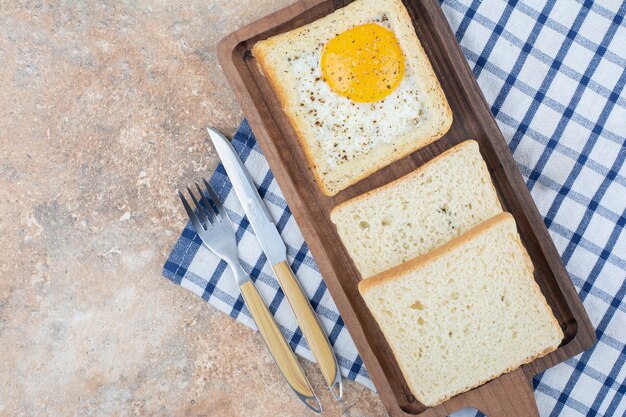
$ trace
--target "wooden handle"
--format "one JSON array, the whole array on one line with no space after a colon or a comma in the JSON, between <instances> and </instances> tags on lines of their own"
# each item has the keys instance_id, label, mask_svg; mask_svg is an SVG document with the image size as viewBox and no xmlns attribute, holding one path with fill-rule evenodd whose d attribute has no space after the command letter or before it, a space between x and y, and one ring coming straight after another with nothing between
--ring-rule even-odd
<instances>
[{"instance_id":1,"label":"wooden handle","mask_svg":"<svg viewBox=\"0 0 626 417\"><path fill-rule=\"evenodd\" d=\"M490 417L540 417L534 395L534 391L531 382L521 367L516 370L507 373L477 389L477 395L473 396L472 400L469 405L479 410L486 415ZM464 406L468 405L466 402Z\"/></svg>"},{"instance_id":2,"label":"wooden handle","mask_svg":"<svg viewBox=\"0 0 626 417\"><path fill-rule=\"evenodd\" d=\"M273 358L287 382L303 401L311 408L313 403L317 403L317 399L313 391L305 374L285 339L272 315L263 301L252 281L246 281L240 287L241 293L265 343Z\"/></svg>"},{"instance_id":3,"label":"wooden handle","mask_svg":"<svg viewBox=\"0 0 626 417\"><path fill-rule=\"evenodd\" d=\"M338 368L334 352L307 297L300 286L295 276L285 260L273 266L273 268L285 295L293 311L299 326L309 346L321 369L321 371L328 385L333 389L333 385L337 384L338 372Z\"/></svg>"}]
</instances>

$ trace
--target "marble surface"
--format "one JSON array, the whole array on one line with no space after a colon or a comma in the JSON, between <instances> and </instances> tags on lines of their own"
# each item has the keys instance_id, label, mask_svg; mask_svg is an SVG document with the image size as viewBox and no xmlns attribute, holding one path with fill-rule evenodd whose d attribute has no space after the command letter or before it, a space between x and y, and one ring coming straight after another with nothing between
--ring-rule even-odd
<instances>
[{"instance_id":1,"label":"marble surface","mask_svg":"<svg viewBox=\"0 0 626 417\"><path fill-rule=\"evenodd\" d=\"M219 0L141 2L66 2L62 5L36 1L0 2L0 234L0 416L301 416L310 415L285 385L263 346L259 335L217 311L187 291L161 278L161 267L186 219L174 191L207 173L217 162L202 128L209 123L232 135L243 116L216 62L215 45L220 38L242 25L285 5L291 0L258 0L250 3ZM320 395L327 416L377 416L386 415L377 396L356 383L346 382L344 403L336 404L325 389L318 370L308 362L305 367Z\"/></svg>"}]
</instances>

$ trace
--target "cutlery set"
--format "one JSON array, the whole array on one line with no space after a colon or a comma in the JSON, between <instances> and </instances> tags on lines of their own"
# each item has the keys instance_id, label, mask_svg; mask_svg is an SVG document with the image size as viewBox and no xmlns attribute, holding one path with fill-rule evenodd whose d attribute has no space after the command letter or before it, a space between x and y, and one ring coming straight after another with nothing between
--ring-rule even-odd
<instances>
[{"instance_id":1,"label":"cutlery set","mask_svg":"<svg viewBox=\"0 0 626 417\"><path fill-rule=\"evenodd\" d=\"M300 329L320 368L325 381L336 400L341 400L343 394L340 370L332 347L307 297L287 261L285 244L281 237L244 165L229 141L220 133L208 127L208 132L238 198L260 244L293 312ZM198 198L190 187L186 188L195 206L196 213L183 194L179 190L179 196L195 230L205 246L227 263L232 271L246 305L270 353L286 381L300 399L311 409L316 412L321 412L321 406L318 399L298 361L250 277L243 269L238 257L235 234L227 213L216 194L207 181L203 179L206 194L199 184L195 182Z\"/></svg>"}]
</instances>

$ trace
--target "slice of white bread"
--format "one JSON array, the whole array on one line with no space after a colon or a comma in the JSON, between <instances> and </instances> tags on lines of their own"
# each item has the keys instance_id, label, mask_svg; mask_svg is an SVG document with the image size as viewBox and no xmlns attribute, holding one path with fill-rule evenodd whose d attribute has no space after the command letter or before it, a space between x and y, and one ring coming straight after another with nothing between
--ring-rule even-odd
<instances>
[{"instance_id":1,"label":"slice of white bread","mask_svg":"<svg viewBox=\"0 0 626 417\"><path fill-rule=\"evenodd\" d=\"M429 251L443 244L474 226L502 211L496 192L476 141L468 140L450 149L423 165L415 171L393 182L347 201L332 210L330 217L337 227L338 234L363 278L369 277Z\"/></svg>"},{"instance_id":2,"label":"slice of white bread","mask_svg":"<svg viewBox=\"0 0 626 417\"><path fill-rule=\"evenodd\" d=\"M297 135L319 187L324 194L331 196L361 179L439 138L448 131L452 122L452 112L426 54L417 37L412 22L401 0L357 0L345 7L307 25L256 43L252 49L252 54L278 98ZM369 103L355 102L332 91L324 79L319 65L324 45L335 36L355 27L368 23L375 23L386 27L395 34L405 58L405 71L400 85L384 99Z\"/></svg>"},{"instance_id":3,"label":"slice of white bread","mask_svg":"<svg viewBox=\"0 0 626 417\"><path fill-rule=\"evenodd\" d=\"M513 217L507 213L501 213L431 252L359 283L359 290L389 343L410 389L418 400L428 406L433 406L516 368L556 349L564 337L561 329L533 277L533 265L520 240Z\"/></svg>"}]
</instances>

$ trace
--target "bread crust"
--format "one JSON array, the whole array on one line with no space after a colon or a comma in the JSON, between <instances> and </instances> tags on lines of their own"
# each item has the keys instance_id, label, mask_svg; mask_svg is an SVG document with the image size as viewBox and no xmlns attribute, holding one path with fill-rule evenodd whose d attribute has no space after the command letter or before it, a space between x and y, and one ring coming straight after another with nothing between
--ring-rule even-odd
<instances>
[{"instance_id":1,"label":"bread crust","mask_svg":"<svg viewBox=\"0 0 626 417\"><path fill-rule=\"evenodd\" d=\"M412 259L392 268L375 275L365 280L361 280L358 285L359 292L363 295L374 287L381 285L388 281L392 281L409 272L434 261L454 249L466 243L490 228L500 223L510 220L514 220L512 215L507 212L502 212L483 222L457 237L425 254ZM529 263L533 269L532 263Z\"/></svg>"},{"instance_id":2,"label":"bread crust","mask_svg":"<svg viewBox=\"0 0 626 417\"><path fill-rule=\"evenodd\" d=\"M355 9L357 13L370 10L375 11L384 6L386 14L396 16L401 27L394 28L399 38L403 38L411 46L411 50L404 50L410 70L424 81L424 91L431 101L437 104L444 114L437 116L442 123L435 132L421 137L410 131L393 139L398 142L412 140L395 148L391 143L382 144L363 155L357 160L352 160L350 164L344 164L338 167L332 167L324 159L323 153L315 141L315 132L310 131L300 119L294 107L290 103L290 93L285 85L281 81L282 75L277 67L271 64L268 54L285 40L297 38L310 24L256 43L251 50L261 71L269 82L298 138L316 182L324 195L331 196L367 177L373 173L440 138L448 131L452 123L452 112L444 93L425 52L413 28L411 20L406 9L400 0L384 0L370 3L369 0L359 0L317 21L329 18L342 19L349 19L349 14ZM324 174L330 170L343 171L332 183ZM362 168L359 160L367 164Z\"/></svg>"},{"instance_id":3,"label":"bread crust","mask_svg":"<svg viewBox=\"0 0 626 417\"><path fill-rule=\"evenodd\" d=\"M501 372L489 378L487 378L476 384L471 387L459 390L445 397L439 401L431 404L424 404L430 407L433 407L442 403L452 398L457 395L462 393L479 387L486 383L491 381L500 376L515 370L524 365L530 363L536 359L544 356L553 351L557 349L558 346L554 346L548 348L541 352L536 355L531 356L522 361L519 365L508 368ZM413 391L415 387L410 387L411 391ZM402 370L403 374L404 376L404 370Z\"/></svg>"},{"instance_id":4,"label":"bread crust","mask_svg":"<svg viewBox=\"0 0 626 417\"><path fill-rule=\"evenodd\" d=\"M306 139L306 134L301 130L295 113L289 110L288 101L288 94L284 85L280 82L280 78L272 66L267 62L267 53L277 41L276 37L256 43L252 48L252 52L262 73L269 82L279 101L291 125L295 132L299 142L314 176L314 179L318 186L325 195L330 196L334 194L329 190L319 174L313 153Z\"/></svg>"}]
</instances>

